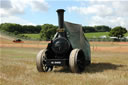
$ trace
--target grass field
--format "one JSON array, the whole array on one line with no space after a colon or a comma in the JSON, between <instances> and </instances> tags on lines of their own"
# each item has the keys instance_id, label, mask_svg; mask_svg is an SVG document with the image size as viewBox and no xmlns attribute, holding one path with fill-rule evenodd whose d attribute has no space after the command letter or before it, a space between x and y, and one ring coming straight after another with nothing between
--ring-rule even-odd
<instances>
[{"instance_id":1,"label":"grass field","mask_svg":"<svg viewBox=\"0 0 128 85\"><path fill-rule=\"evenodd\" d=\"M43 48L35 48L15 47L0 47L0 85L128 85L128 48L127 44L107 42L103 43L99 42L92 42L91 44L92 52L91 50L92 60L92 64L86 68L84 72L80 74L71 73L69 69L65 69L60 67L55 68L52 72L43 73L39 73L36 68L36 63L35 59L38 52L38 51L42 49ZM36 42L33 43L36 44Z\"/></svg>"},{"instance_id":2,"label":"grass field","mask_svg":"<svg viewBox=\"0 0 128 85\"><path fill-rule=\"evenodd\" d=\"M97 32L99 33L95 32L97 33L85 33L85 36L88 38L99 38L100 36L104 36L105 34L105 36L109 37L108 33L109 35L109 32ZM39 39L40 38L40 34L22 34L24 35L32 38L33 39ZM128 33L126 33L125 36L128 36Z\"/></svg>"},{"instance_id":3,"label":"grass field","mask_svg":"<svg viewBox=\"0 0 128 85\"><path fill-rule=\"evenodd\" d=\"M85 33L85 36L88 38L98 38L102 36L110 37L109 36L109 32L96 32L94 33ZM125 36L128 36L128 33L126 33Z\"/></svg>"},{"instance_id":4,"label":"grass field","mask_svg":"<svg viewBox=\"0 0 128 85\"><path fill-rule=\"evenodd\" d=\"M40 34L21 34L27 36L33 39L40 39Z\"/></svg>"},{"instance_id":5,"label":"grass field","mask_svg":"<svg viewBox=\"0 0 128 85\"><path fill-rule=\"evenodd\" d=\"M104 36L109 37L108 33L109 35L109 32L97 32L95 33L85 33L85 36L88 38L98 38L102 36Z\"/></svg>"}]
</instances>

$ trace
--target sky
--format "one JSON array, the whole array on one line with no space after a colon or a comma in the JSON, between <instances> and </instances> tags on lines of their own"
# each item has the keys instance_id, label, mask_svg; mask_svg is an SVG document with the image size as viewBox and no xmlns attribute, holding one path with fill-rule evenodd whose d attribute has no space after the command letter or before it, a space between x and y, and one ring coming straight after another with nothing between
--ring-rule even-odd
<instances>
[{"instance_id":1,"label":"sky","mask_svg":"<svg viewBox=\"0 0 128 85\"><path fill-rule=\"evenodd\" d=\"M0 0L0 23L15 23L25 25L34 25L51 24L58 25L58 17L56 11L58 9L65 9L64 18L65 21L68 21L74 23L80 24L84 26L85 26L106 25L111 27L122 26L128 29L128 0Z\"/></svg>"}]
</instances>

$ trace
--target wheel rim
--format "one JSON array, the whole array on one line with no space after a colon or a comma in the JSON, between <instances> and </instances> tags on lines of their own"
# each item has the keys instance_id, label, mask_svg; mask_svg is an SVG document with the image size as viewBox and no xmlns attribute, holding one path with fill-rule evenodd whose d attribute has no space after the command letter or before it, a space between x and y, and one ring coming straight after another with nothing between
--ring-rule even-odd
<instances>
[{"instance_id":1,"label":"wheel rim","mask_svg":"<svg viewBox=\"0 0 128 85\"><path fill-rule=\"evenodd\" d=\"M83 51L79 49L75 49L71 51L69 60L69 64L72 72L76 73L84 71L85 65L85 57Z\"/></svg>"}]
</instances>

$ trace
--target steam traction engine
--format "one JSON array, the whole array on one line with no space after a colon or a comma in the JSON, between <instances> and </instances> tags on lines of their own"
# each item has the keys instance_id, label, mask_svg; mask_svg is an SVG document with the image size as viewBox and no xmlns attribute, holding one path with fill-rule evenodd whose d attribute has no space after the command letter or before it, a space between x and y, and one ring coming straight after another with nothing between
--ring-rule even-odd
<instances>
[{"instance_id":1,"label":"steam traction engine","mask_svg":"<svg viewBox=\"0 0 128 85\"><path fill-rule=\"evenodd\" d=\"M54 66L66 66L70 67L71 71L74 72L80 72L84 71L85 66L89 64L90 64L90 59L91 61L90 54L90 46L87 40L84 36L81 25L71 23L67 22L64 22L64 11L66 10L60 9L57 10L58 15L59 27L54 37L48 45L46 49L41 50L37 55L36 60L37 70L40 72L45 72L50 71L52 70Z\"/></svg>"}]
</instances>

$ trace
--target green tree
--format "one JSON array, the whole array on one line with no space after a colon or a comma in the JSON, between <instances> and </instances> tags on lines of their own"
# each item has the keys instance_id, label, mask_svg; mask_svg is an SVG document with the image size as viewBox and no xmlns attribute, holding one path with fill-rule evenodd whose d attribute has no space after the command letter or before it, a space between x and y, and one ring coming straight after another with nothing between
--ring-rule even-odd
<instances>
[{"instance_id":1,"label":"green tree","mask_svg":"<svg viewBox=\"0 0 128 85\"><path fill-rule=\"evenodd\" d=\"M14 33L15 31L20 32L22 28L22 26L18 24L10 23L3 23L2 25L1 23L0 29L5 31Z\"/></svg>"},{"instance_id":2,"label":"green tree","mask_svg":"<svg viewBox=\"0 0 128 85\"><path fill-rule=\"evenodd\" d=\"M126 32L127 34L127 32L126 28L119 26L118 26L114 28L110 31L109 36L113 37L117 37L118 39L123 37Z\"/></svg>"},{"instance_id":3,"label":"green tree","mask_svg":"<svg viewBox=\"0 0 128 85\"><path fill-rule=\"evenodd\" d=\"M0 30L10 32L15 34L16 32L16 34L19 33L40 33L41 29L41 25L34 26L32 25L23 25L12 23L3 23L1 24L0 25Z\"/></svg>"},{"instance_id":4,"label":"green tree","mask_svg":"<svg viewBox=\"0 0 128 85\"><path fill-rule=\"evenodd\" d=\"M84 32L87 33L91 32L95 32L97 31L93 28L95 27L88 26L84 26L82 27Z\"/></svg>"},{"instance_id":5,"label":"green tree","mask_svg":"<svg viewBox=\"0 0 128 85\"><path fill-rule=\"evenodd\" d=\"M37 25L36 28L36 33L40 33L41 29L41 25Z\"/></svg>"},{"instance_id":6,"label":"green tree","mask_svg":"<svg viewBox=\"0 0 128 85\"><path fill-rule=\"evenodd\" d=\"M43 26L42 24L42 29L40 33L40 35L41 39L45 40L49 40L53 38L53 37L56 32L57 26L55 26L51 24L44 24Z\"/></svg>"},{"instance_id":7,"label":"green tree","mask_svg":"<svg viewBox=\"0 0 128 85\"><path fill-rule=\"evenodd\" d=\"M17 31L15 31L14 34L17 35L20 33Z\"/></svg>"},{"instance_id":8,"label":"green tree","mask_svg":"<svg viewBox=\"0 0 128 85\"><path fill-rule=\"evenodd\" d=\"M100 26L94 26L94 29L98 32L108 32L112 29L108 26L102 25Z\"/></svg>"}]
</instances>

